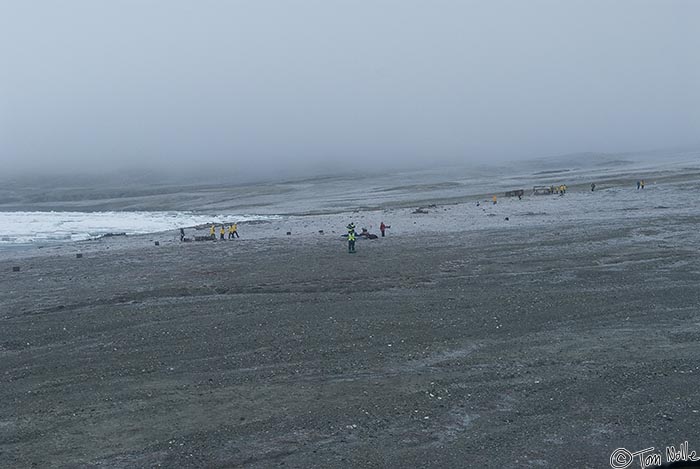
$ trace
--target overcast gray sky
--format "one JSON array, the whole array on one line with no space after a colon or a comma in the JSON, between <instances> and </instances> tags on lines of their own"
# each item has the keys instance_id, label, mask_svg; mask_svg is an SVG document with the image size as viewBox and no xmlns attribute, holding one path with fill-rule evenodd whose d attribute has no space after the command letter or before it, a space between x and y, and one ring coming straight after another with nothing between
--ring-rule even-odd
<instances>
[{"instance_id":1,"label":"overcast gray sky","mask_svg":"<svg viewBox=\"0 0 700 469\"><path fill-rule=\"evenodd\" d=\"M485 161L532 157L580 151L624 151L690 145L700 143L700 2L691 0L412 1L258 0L241 1L119 0L50 1L0 0L0 157L3 172L64 168L101 169L172 164L176 167L222 167L239 172L342 166L367 168L431 161Z\"/></svg>"}]
</instances>

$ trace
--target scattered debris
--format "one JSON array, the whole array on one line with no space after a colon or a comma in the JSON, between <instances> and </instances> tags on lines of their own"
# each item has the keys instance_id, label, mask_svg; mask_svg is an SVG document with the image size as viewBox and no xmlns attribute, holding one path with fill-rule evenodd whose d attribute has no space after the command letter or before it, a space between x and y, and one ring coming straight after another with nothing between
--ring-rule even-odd
<instances>
[{"instance_id":1,"label":"scattered debris","mask_svg":"<svg viewBox=\"0 0 700 469\"><path fill-rule=\"evenodd\" d=\"M548 186L534 186L533 189L533 195L548 195L553 193L552 187Z\"/></svg>"}]
</instances>

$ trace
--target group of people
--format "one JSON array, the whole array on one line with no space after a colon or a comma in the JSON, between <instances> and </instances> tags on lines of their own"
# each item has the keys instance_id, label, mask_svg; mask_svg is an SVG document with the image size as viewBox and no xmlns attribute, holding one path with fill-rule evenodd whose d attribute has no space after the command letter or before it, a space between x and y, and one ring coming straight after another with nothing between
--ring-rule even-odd
<instances>
[{"instance_id":1,"label":"group of people","mask_svg":"<svg viewBox=\"0 0 700 469\"><path fill-rule=\"evenodd\" d=\"M237 229L237 223L234 223L229 226L228 231L228 239L232 239L236 237L240 239ZM220 240L225 240L226 230L225 225L222 224L219 231L220 235ZM216 225L212 223L209 234L212 239L216 239Z\"/></svg>"},{"instance_id":2,"label":"group of people","mask_svg":"<svg viewBox=\"0 0 700 469\"><path fill-rule=\"evenodd\" d=\"M352 221L346 227L348 231L347 237L348 241L348 253L356 253L355 246L357 236L363 237L367 239L375 239L378 237L368 232L367 228L362 228L362 233L358 235L355 230L355 225ZM390 226L385 224L382 220L379 227L382 237L385 237L386 231Z\"/></svg>"},{"instance_id":3,"label":"group of people","mask_svg":"<svg viewBox=\"0 0 700 469\"><path fill-rule=\"evenodd\" d=\"M235 222L228 227L228 239L239 238L237 222L236 224ZM209 230L209 234L208 238L215 240L216 239L217 225L212 223ZM192 239L186 237L184 228L179 228L180 241L192 241ZM219 231L221 241L222 240L226 239L226 234L227 230L224 224L222 224ZM203 237L195 236L194 239L195 241L204 240L208 237L201 236Z\"/></svg>"},{"instance_id":4,"label":"group of people","mask_svg":"<svg viewBox=\"0 0 700 469\"><path fill-rule=\"evenodd\" d=\"M562 184L563 185L556 186L552 186L551 188L551 192L553 193L557 193L561 196L563 196L566 192L568 189L568 187L567 186Z\"/></svg>"},{"instance_id":5,"label":"group of people","mask_svg":"<svg viewBox=\"0 0 700 469\"><path fill-rule=\"evenodd\" d=\"M643 180L638 180L637 183L637 190L644 189L645 187L645 181Z\"/></svg>"}]
</instances>

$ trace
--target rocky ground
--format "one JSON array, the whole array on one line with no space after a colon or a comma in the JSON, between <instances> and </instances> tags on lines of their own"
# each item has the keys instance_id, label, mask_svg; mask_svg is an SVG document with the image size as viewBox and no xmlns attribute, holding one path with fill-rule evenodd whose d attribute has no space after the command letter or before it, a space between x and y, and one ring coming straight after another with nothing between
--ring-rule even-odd
<instances>
[{"instance_id":1,"label":"rocky ground","mask_svg":"<svg viewBox=\"0 0 700 469\"><path fill-rule=\"evenodd\" d=\"M684 242L683 233L697 233L698 218L649 218L642 227L632 219L609 220L602 224L510 227L420 236L407 234L358 243L358 253L351 256L338 236L195 243L110 241L77 259L75 245L0 261L0 467L321 467L497 467L604 468L615 448L663 448L688 440L691 449L700 449L700 363L700 275L697 246ZM664 237L670 226L679 236Z\"/></svg>"}]
</instances>

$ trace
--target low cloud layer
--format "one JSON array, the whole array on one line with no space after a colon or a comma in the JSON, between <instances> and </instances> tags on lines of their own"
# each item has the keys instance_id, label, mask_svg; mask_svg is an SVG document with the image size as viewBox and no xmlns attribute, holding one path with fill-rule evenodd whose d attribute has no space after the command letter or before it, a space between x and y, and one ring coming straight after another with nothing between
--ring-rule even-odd
<instances>
[{"instance_id":1,"label":"low cloud layer","mask_svg":"<svg viewBox=\"0 0 700 469\"><path fill-rule=\"evenodd\" d=\"M5 172L89 171L163 167L182 171L208 168L243 174L297 173L308 168L389 168L433 162L488 161L584 151L624 151L698 144L700 129L699 3L691 1L450 1L438 2L398 1L199 2L174 0L102 2L72 0L65 2L4 2L0 9L0 161Z\"/></svg>"}]
</instances>

